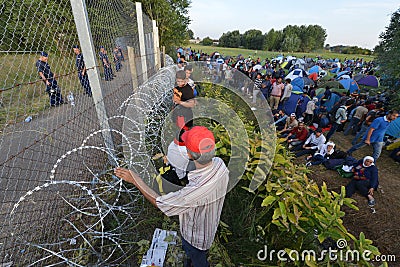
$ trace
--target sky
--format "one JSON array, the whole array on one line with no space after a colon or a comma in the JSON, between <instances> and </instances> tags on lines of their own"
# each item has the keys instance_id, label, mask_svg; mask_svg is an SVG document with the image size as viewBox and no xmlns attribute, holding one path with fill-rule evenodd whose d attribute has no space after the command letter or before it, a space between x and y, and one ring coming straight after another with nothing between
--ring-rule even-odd
<instances>
[{"instance_id":1,"label":"sky","mask_svg":"<svg viewBox=\"0 0 400 267\"><path fill-rule=\"evenodd\" d=\"M379 34L385 31L390 22L391 14L400 8L400 2L391 0L345 0L317 1L303 0L292 1L278 0L271 1L263 0L254 1L244 0L192 0L189 15L191 22L189 28L194 32L194 36L202 38L207 37L218 40L224 32L239 30L241 34L250 29L257 29L265 33L272 29L281 30L288 25L319 25L326 30L327 34L326 44L331 46L340 45L349 45L372 49L379 43Z\"/></svg>"}]
</instances>

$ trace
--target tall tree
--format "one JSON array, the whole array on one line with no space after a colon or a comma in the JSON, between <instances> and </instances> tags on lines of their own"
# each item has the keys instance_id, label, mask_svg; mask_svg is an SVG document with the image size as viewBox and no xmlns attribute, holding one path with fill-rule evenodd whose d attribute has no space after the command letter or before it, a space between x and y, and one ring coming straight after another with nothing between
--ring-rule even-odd
<instances>
[{"instance_id":1,"label":"tall tree","mask_svg":"<svg viewBox=\"0 0 400 267\"><path fill-rule=\"evenodd\" d=\"M241 46L241 35L238 30L237 30L230 32L229 30L227 33L223 33L219 40L219 46L224 47L239 48L237 47Z\"/></svg>"},{"instance_id":2,"label":"tall tree","mask_svg":"<svg viewBox=\"0 0 400 267\"><path fill-rule=\"evenodd\" d=\"M189 40L190 39L194 39L194 33L190 28L187 32Z\"/></svg>"},{"instance_id":3,"label":"tall tree","mask_svg":"<svg viewBox=\"0 0 400 267\"><path fill-rule=\"evenodd\" d=\"M254 49L261 50L263 49L265 37L260 30L253 29L246 31L243 35L243 39L242 37L243 42L243 46L248 49Z\"/></svg>"},{"instance_id":4,"label":"tall tree","mask_svg":"<svg viewBox=\"0 0 400 267\"><path fill-rule=\"evenodd\" d=\"M160 44L169 47L175 46L183 43L186 38L188 30L188 26L190 22L188 14L188 9L190 5L191 1L189 0L140 0L142 3L144 11L152 20L156 20L159 30L160 40Z\"/></svg>"},{"instance_id":5,"label":"tall tree","mask_svg":"<svg viewBox=\"0 0 400 267\"><path fill-rule=\"evenodd\" d=\"M400 63L399 58L400 60L400 9L392 14L390 24L386 27L386 31L380 34L380 41L378 47L375 48L375 52L377 53L377 60L381 66L384 73L394 78L399 79L400 77L400 69L399 67Z\"/></svg>"},{"instance_id":6,"label":"tall tree","mask_svg":"<svg viewBox=\"0 0 400 267\"><path fill-rule=\"evenodd\" d=\"M376 47L374 51L377 56L377 60L381 68L382 77L381 78L382 84L386 85L390 87L389 98L391 102L391 106L394 108L399 109L400 105L400 70L399 68L400 62L400 10L399 8L397 11L392 14L390 23L386 28L385 32L381 33L379 37L381 39L378 46Z\"/></svg>"}]
</instances>

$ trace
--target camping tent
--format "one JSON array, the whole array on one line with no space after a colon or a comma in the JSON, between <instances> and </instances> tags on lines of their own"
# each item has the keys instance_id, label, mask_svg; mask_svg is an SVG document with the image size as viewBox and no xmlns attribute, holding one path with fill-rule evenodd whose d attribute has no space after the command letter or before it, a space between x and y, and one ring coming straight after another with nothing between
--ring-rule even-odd
<instances>
[{"instance_id":1,"label":"camping tent","mask_svg":"<svg viewBox=\"0 0 400 267\"><path fill-rule=\"evenodd\" d=\"M350 73L350 71L340 71L342 72L338 72L336 76L337 81L341 76L345 75L349 75Z\"/></svg>"},{"instance_id":2,"label":"camping tent","mask_svg":"<svg viewBox=\"0 0 400 267\"><path fill-rule=\"evenodd\" d=\"M340 99L339 95L335 93L332 93L330 99L326 101L323 105L325 106L327 111L329 112L333 107ZM324 95L323 93L319 93L321 94L317 95L317 98L320 100Z\"/></svg>"},{"instance_id":3,"label":"camping tent","mask_svg":"<svg viewBox=\"0 0 400 267\"><path fill-rule=\"evenodd\" d=\"M322 87L321 88L323 87L324 88L328 86L331 88L339 88L344 89L344 87L340 82L336 81L329 81L324 83L318 86Z\"/></svg>"},{"instance_id":4,"label":"camping tent","mask_svg":"<svg viewBox=\"0 0 400 267\"><path fill-rule=\"evenodd\" d=\"M338 81L344 86L344 88L349 90L350 93L357 92L359 91L359 87L357 83L357 82L352 79L342 79Z\"/></svg>"},{"instance_id":5,"label":"camping tent","mask_svg":"<svg viewBox=\"0 0 400 267\"><path fill-rule=\"evenodd\" d=\"M376 88L379 87L379 81L377 77L372 75L368 75L358 80L358 84L360 85L364 85L374 87Z\"/></svg>"},{"instance_id":6,"label":"camping tent","mask_svg":"<svg viewBox=\"0 0 400 267\"><path fill-rule=\"evenodd\" d=\"M390 124L386 132L386 134L387 134L396 138L400 138L400 118L397 118L397 119L390 123Z\"/></svg>"},{"instance_id":7,"label":"camping tent","mask_svg":"<svg viewBox=\"0 0 400 267\"><path fill-rule=\"evenodd\" d=\"M285 78L286 79L290 78L292 81L299 77L307 77L307 72L302 69L295 69L289 73Z\"/></svg>"},{"instance_id":8,"label":"camping tent","mask_svg":"<svg viewBox=\"0 0 400 267\"><path fill-rule=\"evenodd\" d=\"M294 64L295 67L298 68L302 69L303 71L306 67L306 63L305 60L301 59L297 59Z\"/></svg>"},{"instance_id":9,"label":"camping tent","mask_svg":"<svg viewBox=\"0 0 400 267\"><path fill-rule=\"evenodd\" d=\"M292 93L290 97L285 103L284 107L285 113L289 115L289 114L294 113L295 113L297 104L299 99L301 98L301 94Z\"/></svg>"},{"instance_id":10,"label":"camping tent","mask_svg":"<svg viewBox=\"0 0 400 267\"><path fill-rule=\"evenodd\" d=\"M323 69L317 65L314 65L314 66L310 68L308 72L311 74L314 73L318 73Z\"/></svg>"}]
</instances>

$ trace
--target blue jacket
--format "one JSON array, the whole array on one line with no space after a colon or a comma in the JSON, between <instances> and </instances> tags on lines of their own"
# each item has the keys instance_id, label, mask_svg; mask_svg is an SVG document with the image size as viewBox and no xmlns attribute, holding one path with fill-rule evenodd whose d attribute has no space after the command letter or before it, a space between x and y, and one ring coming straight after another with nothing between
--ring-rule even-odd
<instances>
[{"instance_id":1,"label":"blue jacket","mask_svg":"<svg viewBox=\"0 0 400 267\"><path fill-rule=\"evenodd\" d=\"M370 182L370 188L374 188L375 190L377 189L379 184L378 175L378 170L376 166L374 165L372 165L368 167L363 167L364 169L364 175ZM362 159L352 166L356 167L360 165L363 166L363 159Z\"/></svg>"}]
</instances>

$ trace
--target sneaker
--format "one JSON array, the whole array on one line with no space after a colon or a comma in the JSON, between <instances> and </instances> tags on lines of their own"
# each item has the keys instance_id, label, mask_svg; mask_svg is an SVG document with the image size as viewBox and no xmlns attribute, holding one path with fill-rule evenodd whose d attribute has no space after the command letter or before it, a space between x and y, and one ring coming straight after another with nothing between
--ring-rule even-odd
<instances>
[{"instance_id":1,"label":"sneaker","mask_svg":"<svg viewBox=\"0 0 400 267\"><path fill-rule=\"evenodd\" d=\"M251 107L252 112L253 111L257 110L257 108L253 107Z\"/></svg>"},{"instance_id":2,"label":"sneaker","mask_svg":"<svg viewBox=\"0 0 400 267\"><path fill-rule=\"evenodd\" d=\"M375 205L375 199L371 199L369 200L368 201L368 206L370 207L374 207Z\"/></svg>"},{"instance_id":3,"label":"sneaker","mask_svg":"<svg viewBox=\"0 0 400 267\"><path fill-rule=\"evenodd\" d=\"M306 165L306 167L308 167L312 166L312 163L311 162L307 162Z\"/></svg>"}]
</instances>

